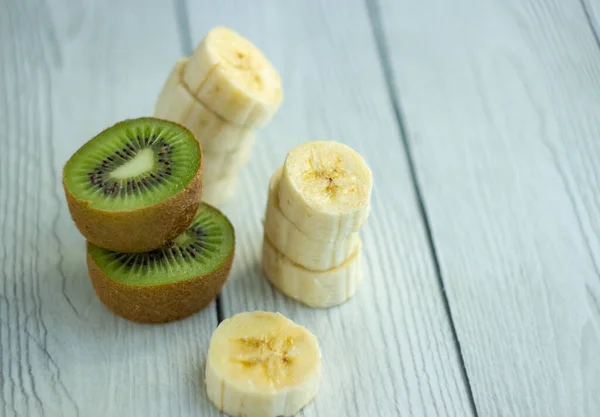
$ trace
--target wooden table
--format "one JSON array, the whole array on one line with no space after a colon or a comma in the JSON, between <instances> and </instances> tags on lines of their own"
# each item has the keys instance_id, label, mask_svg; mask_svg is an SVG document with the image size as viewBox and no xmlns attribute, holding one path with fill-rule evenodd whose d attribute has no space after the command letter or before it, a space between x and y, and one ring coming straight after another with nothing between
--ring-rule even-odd
<instances>
[{"instance_id":1,"label":"wooden table","mask_svg":"<svg viewBox=\"0 0 600 417\"><path fill-rule=\"evenodd\" d=\"M0 416L218 416L204 394L202 371L211 333L220 319L245 310L279 311L312 330L320 339L325 365L320 393L302 416L511 416L600 416L600 5L597 0L358 0L88 1L0 0L0 385ZM261 133L250 163L243 169L237 195L224 209L236 227L238 242L234 269L218 301L189 319L161 326L138 325L113 316L96 298L86 272L83 240L71 222L61 187L61 168L70 155L95 133L121 119L152 114L156 97L176 59L188 54L211 27L221 24L234 28L260 46L282 74L286 98L277 116ZM259 267L263 214L269 177L294 145L317 138L344 141L365 156L374 173L373 213L363 232L365 279L354 299L340 307L324 310L305 308L278 293L264 280Z\"/></svg>"}]
</instances>

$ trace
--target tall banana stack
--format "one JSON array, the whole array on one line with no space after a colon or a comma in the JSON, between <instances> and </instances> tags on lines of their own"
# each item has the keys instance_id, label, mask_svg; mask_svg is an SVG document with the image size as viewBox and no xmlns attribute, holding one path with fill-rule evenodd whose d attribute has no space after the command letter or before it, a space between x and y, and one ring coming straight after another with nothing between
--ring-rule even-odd
<instances>
[{"instance_id":1,"label":"tall banana stack","mask_svg":"<svg viewBox=\"0 0 600 417\"><path fill-rule=\"evenodd\" d=\"M230 199L234 193L239 170L249 159L254 142L256 130L266 125L278 110L283 97L280 77L277 71L256 46L230 29L217 26L209 32L190 57L185 58L176 63L163 88L156 103L155 117L177 122L192 131L200 142L203 150L204 170L203 200L214 205L219 205Z\"/></svg>"},{"instance_id":2,"label":"tall banana stack","mask_svg":"<svg viewBox=\"0 0 600 417\"><path fill-rule=\"evenodd\" d=\"M288 152L283 166L277 170L270 180L264 227L263 256L262 262L265 275L274 286L287 295L311 307L328 307L340 304L352 297L362 279L361 254L362 243L358 232L369 216L372 185L372 173L361 155L346 145L336 142L324 142L318 141L303 144Z\"/></svg>"}]
</instances>

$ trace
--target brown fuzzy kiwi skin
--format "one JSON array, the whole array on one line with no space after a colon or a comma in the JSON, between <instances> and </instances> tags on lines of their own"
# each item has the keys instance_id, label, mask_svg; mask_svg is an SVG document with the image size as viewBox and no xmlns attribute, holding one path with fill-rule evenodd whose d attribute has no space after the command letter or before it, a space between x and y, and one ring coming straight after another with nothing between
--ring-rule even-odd
<instances>
[{"instance_id":1,"label":"brown fuzzy kiwi skin","mask_svg":"<svg viewBox=\"0 0 600 417\"><path fill-rule=\"evenodd\" d=\"M233 262L235 250L235 235L234 238L234 245L231 253L221 266L209 274L176 283L151 286L140 286L126 285L115 281L104 274L87 251L87 260L88 270L93 286L98 297L107 308L123 318L140 323L165 323L185 318L201 310L217 297L228 277Z\"/></svg>"},{"instance_id":2,"label":"brown fuzzy kiwi skin","mask_svg":"<svg viewBox=\"0 0 600 417\"><path fill-rule=\"evenodd\" d=\"M201 157L200 167L192 180L184 190L158 203L140 209L117 211L102 210L91 207L91 202L87 200L79 200L69 192L64 182L64 169L63 172L63 185L70 214L77 228L86 239L99 247L118 252L135 253L146 252L160 248L187 229L192 222L200 206L203 184L203 157Z\"/></svg>"}]
</instances>

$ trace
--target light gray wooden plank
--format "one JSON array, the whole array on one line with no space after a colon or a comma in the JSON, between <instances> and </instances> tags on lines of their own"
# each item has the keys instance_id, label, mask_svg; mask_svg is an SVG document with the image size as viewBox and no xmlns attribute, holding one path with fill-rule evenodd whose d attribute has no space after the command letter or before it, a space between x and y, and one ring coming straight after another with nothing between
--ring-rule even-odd
<instances>
[{"instance_id":1,"label":"light gray wooden plank","mask_svg":"<svg viewBox=\"0 0 600 417\"><path fill-rule=\"evenodd\" d=\"M255 42L277 66L283 78L285 99L279 113L268 127L261 132L251 160L241 173L241 181L236 197L224 209L236 226L238 258L222 296L222 305L225 317L246 310L279 311L311 329L319 338L324 356L324 380L314 403L302 415L389 416L400 415L423 416L472 416L456 350L431 260L408 171L378 60L365 5L359 1L345 1L343 7L331 1L289 2L262 0L253 2L235 1L212 3L188 2L190 24L194 46L212 26L222 24L231 27ZM342 307L323 310L305 308L276 292L263 278L260 267L263 216L269 177L283 162L286 153L297 144L316 139L337 140L347 143L363 154L373 170L375 184L372 215L363 233L366 277L355 297Z\"/></svg>"},{"instance_id":2,"label":"light gray wooden plank","mask_svg":"<svg viewBox=\"0 0 600 417\"><path fill-rule=\"evenodd\" d=\"M103 128L125 118L152 114L154 101L164 80L181 51L173 5L163 1L127 2L101 0L85 2L70 1L9 1L0 6L0 144L0 264L0 416L200 416L217 415L204 398L201 371L211 332L217 326L214 306L184 321L160 326L137 325L113 316L96 298L87 276L84 253L84 241L71 222L61 187L62 165L78 147Z\"/></svg>"},{"instance_id":3,"label":"light gray wooden plank","mask_svg":"<svg viewBox=\"0 0 600 417\"><path fill-rule=\"evenodd\" d=\"M408 134L441 265L442 275L479 416L596 416L600 414L600 366L595 357L600 348L600 234L598 189L600 176L600 51L579 0L461 0L379 1L399 99L405 115Z\"/></svg>"},{"instance_id":4,"label":"light gray wooden plank","mask_svg":"<svg viewBox=\"0 0 600 417\"><path fill-rule=\"evenodd\" d=\"M595 0L579 0L584 13L585 18L587 21L597 44L600 46L600 3Z\"/></svg>"}]
</instances>

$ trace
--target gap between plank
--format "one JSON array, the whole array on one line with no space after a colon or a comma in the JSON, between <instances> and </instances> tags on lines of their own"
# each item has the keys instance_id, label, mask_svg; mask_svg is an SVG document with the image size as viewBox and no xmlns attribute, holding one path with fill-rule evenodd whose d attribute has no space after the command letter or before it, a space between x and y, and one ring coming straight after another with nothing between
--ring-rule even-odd
<instances>
[{"instance_id":1,"label":"gap between plank","mask_svg":"<svg viewBox=\"0 0 600 417\"><path fill-rule=\"evenodd\" d=\"M188 14L186 0L174 0L174 5L176 20L181 47L183 55L188 56L193 52L193 45L191 36L191 32L189 24ZM221 299L221 294L219 294L215 301L217 320L217 324L221 323L224 319L224 317Z\"/></svg>"},{"instance_id":2,"label":"gap between plank","mask_svg":"<svg viewBox=\"0 0 600 417\"><path fill-rule=\"evenodd\" d=\"M187 56L191 54L194 48L193 47L191 36L191 32L189 24L188 13L187 7L186 0L174 0L174 5L176 18L176 22L181 46L183 54Z\"/></svg>"},{"instance_id":3,"label":"gap between plank","mask_svg":"<svg viewBox=\"0 0 600 417\"><path fill-rule=\"evenodd\" d=\"M456 330L451 311L449 301L446 294L438 256L423 196L419 186L417 173L410 144L404 115L400 103L397 92L398 91L388 54L389 47L383 32L378 0L365 0L378 54L384 75L389 97L400 134L400 139L404 148L406 156L414 192L417 200L419 212L423 222L426 234L427 244L430 251L446 314L449 318L452 336L454 342L458 350L462 378L467 390L470 406L474 416L478 416L477 410L460 343Z\"/></svg>"},{"instance_id":4,"label":"gap between plank","mask_svg":"<svg viewBox=\"0 0 600 417\"><path fill-rule=\"evenodd\" d=\"M589 9L589 5L587 4L586 0L580 0L581 5L587 22L590 28L597 45L600 49L600 38L596 29L591 13Z\"/></svg>"}]
</instances>

